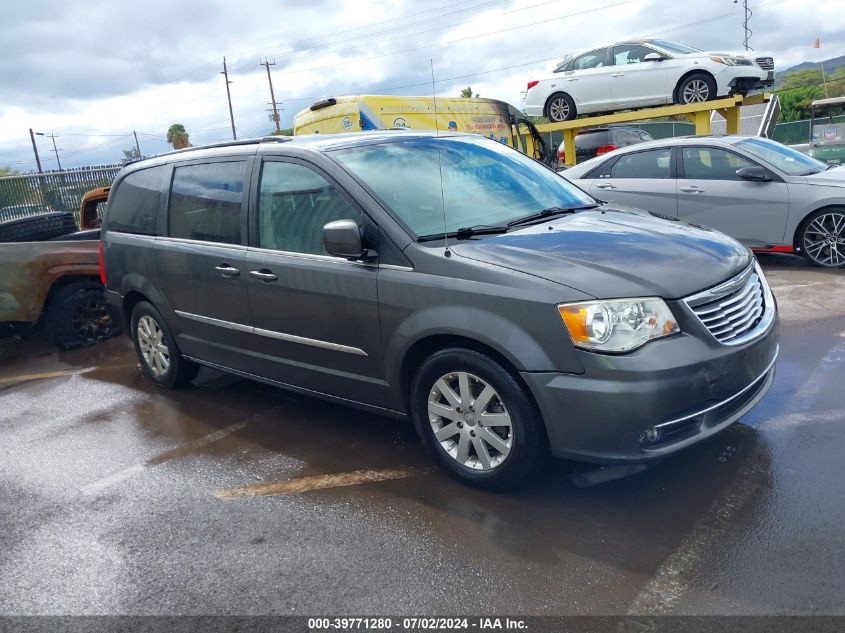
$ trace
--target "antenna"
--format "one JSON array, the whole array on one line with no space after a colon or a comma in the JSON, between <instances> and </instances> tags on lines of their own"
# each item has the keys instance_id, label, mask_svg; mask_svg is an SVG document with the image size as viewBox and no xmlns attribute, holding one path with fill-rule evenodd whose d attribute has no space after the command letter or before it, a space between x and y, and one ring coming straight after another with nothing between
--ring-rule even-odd
<instances>
[{"instance_id":1,"label":"antenna","mask_svg":"<svg viewBox=\"0 0 845 633\"><path fill-rule=\"evenodd\" d=\"M444 256L450 257L451 253L448 242L447 222L445 204L445 197L443 183L441 149L438 145L437 151L440 180L441 199L444 227L444 235L445 249ZM432 83L432 89L434 109L435 125L436 136L439 137L438 113L433 63L433 59L430 58L431 75Z\"/></svg>"}]
</instances>

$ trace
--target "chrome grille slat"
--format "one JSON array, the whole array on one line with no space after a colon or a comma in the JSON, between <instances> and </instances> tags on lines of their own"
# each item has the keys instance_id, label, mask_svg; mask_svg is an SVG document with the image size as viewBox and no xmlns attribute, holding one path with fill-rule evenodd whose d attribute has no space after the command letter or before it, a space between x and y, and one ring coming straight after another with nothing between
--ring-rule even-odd
<instances>
[{"instance_id":1,"label":"chrome grille slat","mask_svg":"<svg viewBox=\"0 0 845 633\"><path fill-rule=\"evenodd\" d=\"M755 60L758 66L764 70L773 70L774 66L773 57L757 57Z\"/></svg>"},{"instance_id":2,"label":"chrome grille slat","mask_svg":"<svg viewBox=\"0 0 845 633\"><path fill-rule=\"evenodd\" d=\"M716 295L712 300L693 305L689 302L690 308L715 339L724 344L729 344L733 341L747 336L761 321L766 313L767 307L763 283L755 272L747 271L718 287ZM695 297L707 296L705 292Z\"/></svg>"}]
</instances>

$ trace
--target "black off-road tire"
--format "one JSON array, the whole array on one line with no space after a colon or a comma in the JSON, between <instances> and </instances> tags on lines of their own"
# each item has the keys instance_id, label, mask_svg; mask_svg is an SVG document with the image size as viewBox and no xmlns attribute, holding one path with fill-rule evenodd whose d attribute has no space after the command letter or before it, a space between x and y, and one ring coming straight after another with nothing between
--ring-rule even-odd
<instances>
[{"instance_id":1,"label":"black off-road tire","mask_svg":"<svg viewBox=\"0 0 845 633\"><path fill-rule=\"evenodd\" d=\"M42 214L0 222L0 242L20 242L41 241L76 232L78 228L73 214L69 212L51 212Z\"/></svg>"},{"instance_id":2,"label":"black off-road tire","mask_svg":"<svg viewBox=\"0 0 845 633\"><path fill-rule=\"evenodd\" d=\"M199 368L197 364L183 357L174 338L161 314L153 305L146 301L141 301L133 308L130 320L130 333L137 356L144 372L159 386L169 388L178 388L188 383L197 375ZM164 373L157 373L148 362L142 352L138 332L139 322L143 316L153 320L162 333L162 341L167 349L170 364Z\"/></svg>"},{"instance_id":3,"label":"black off-road tire","mask_svg":"<svg viewBox=\"0 0 845 633\"><path fill-rule=\"evenodd\" d=\"M543 422L532 397L516 372L484 354L472 349L461 347L453 347L438 351L423 361L413 378L410 394L410 412L412 420L424 446L446 472L459 481L473 486L494 490L508 490L524 484L539 472L549 455L548 441ZM429 396L438 380L445 375L454 372L467 372L481 379L496 391L510 417L513 431L513 444L507 457L492 470L477 470L460 463L448 453L435 436L428 410Z\"/></svg>"},{"instance_id":4,"label":"black off-road tire","mask_svg":"<svg viewBox=\"0 0 845 633\"><path fill-rule=\"evenodd\" d=\"M95 282L80 282L67 285L50 298L44 316L44 324L52 342L61 348L66 350L94 344L115 336L120 331L107 311L103 296L103 286Z\"/></svg>"}]
</instances>

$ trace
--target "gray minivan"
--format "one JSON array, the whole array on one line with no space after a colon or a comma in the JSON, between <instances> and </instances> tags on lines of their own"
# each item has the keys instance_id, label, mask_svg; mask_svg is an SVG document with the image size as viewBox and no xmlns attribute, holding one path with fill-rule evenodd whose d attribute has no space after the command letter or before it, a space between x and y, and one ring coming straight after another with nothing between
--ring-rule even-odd
<instances>
[{"instance_id":1,"label":"gray minivan","mask_svg":"<svg viewBox=\"0 0 845 633\"><path fill-rule=\"evenodd\" d=\"M383 414L411 418L425 446L449 473L468 483L493 488L513 487L537 472L546 455L600 462L653 460L714 434L742 416L765 395L773 379L778 346L777 308L765 278L750 251L726 235L652 214L603 204L541 164L504 145L475 135L385 131L361 134L266 139L179 151L126 166L113 185L103 227L103 265L107 302L132 338L144 371L160 386L175 387L194 378L199 364Z\"/></svg>"}]
</instances>

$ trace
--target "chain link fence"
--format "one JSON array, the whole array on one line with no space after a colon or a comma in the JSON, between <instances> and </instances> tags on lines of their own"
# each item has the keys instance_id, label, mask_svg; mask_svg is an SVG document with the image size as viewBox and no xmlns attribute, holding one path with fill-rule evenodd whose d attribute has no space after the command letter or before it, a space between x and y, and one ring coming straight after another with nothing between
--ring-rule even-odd
<instances>
[{"instance_id":1,"label":"chain link fence","mask_svg":"<svg viewBox=\"0 0 845 633\"><path fill-rule=\"evenodd\" d=\"M78 223L81 198L89 190L110 185L121 169L119 164L93 167L87 167L63 171L0 177L0 222L12 219L53 211L66 211L74 213Z\"/></svg>"}]
</instances>

